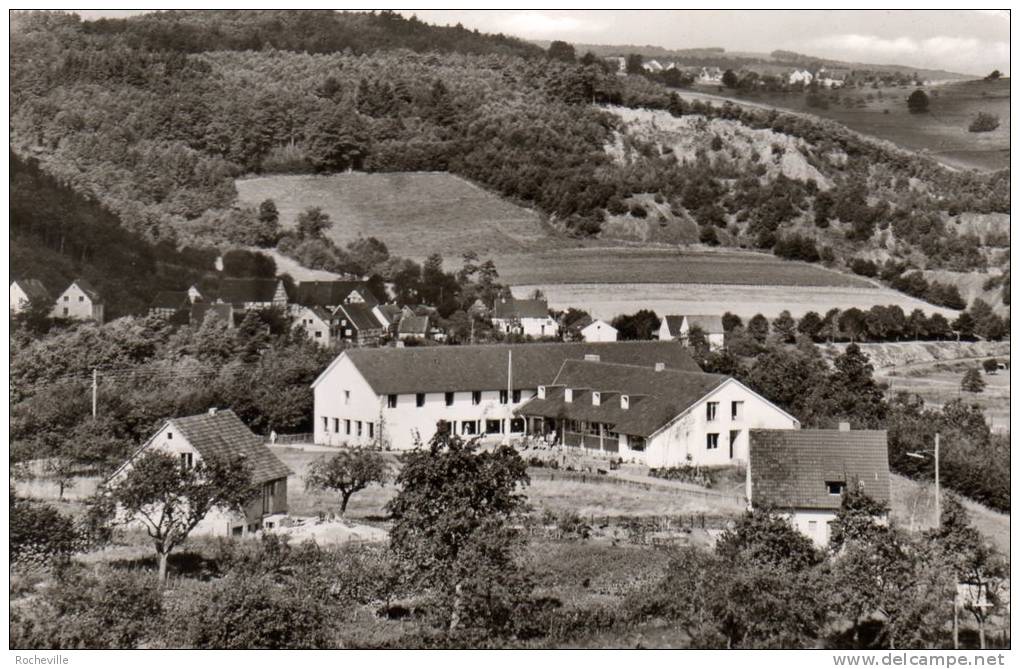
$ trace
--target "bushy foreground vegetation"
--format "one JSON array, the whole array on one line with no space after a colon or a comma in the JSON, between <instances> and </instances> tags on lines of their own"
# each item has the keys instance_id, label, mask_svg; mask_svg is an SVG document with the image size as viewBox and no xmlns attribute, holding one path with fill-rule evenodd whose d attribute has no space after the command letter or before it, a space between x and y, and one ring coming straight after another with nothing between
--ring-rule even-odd
<instances>
[{"instance_id":1,"label":"bushy foreground vegetation","mask_svg":"<svg viewBox=\"0 0 1020 669\"><path fill-rule=\"evenodd\" d=\"M915 535L882 520L888 509L856 491L847 492L833 529L832 543L821 551L782 518L763 508L736 518L711 547L689 545L665 549L599 542L561 519L560 539L530 540L519 530L527 508L525 462L510 448L481 452L442 431L427 448L404 456L396 497L389 503L390 545L317 546L291 543L273 533L256 540L194 540L172 563L173 580L160 587L149 560L82 564L64 557L42 572L15 560L12 594L11 648L409 648L507 647L511 648L656 646L710 648L943 648L951 646L952 604L958 581L983 590L990 607L963 606L965 629L977 629L978 639L963 640L975 646L1003 642L997 623L1008 573L1003 560L971 526L961 506L951 497L944 504L941 528ZM17 504L11 514L17 524L25 506Z\"/></svg>"}]
</instances>

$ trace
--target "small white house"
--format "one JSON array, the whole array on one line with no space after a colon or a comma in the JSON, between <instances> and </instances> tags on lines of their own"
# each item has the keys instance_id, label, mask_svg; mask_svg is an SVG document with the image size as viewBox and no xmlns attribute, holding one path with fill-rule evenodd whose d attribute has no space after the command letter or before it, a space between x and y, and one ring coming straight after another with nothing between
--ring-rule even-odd
<instances>
[{"instance_id":1,"label":"small white house","mask_svg":"<svg viewBox=\"0 0 1020 669\"><path fill-rule=\"evenodd\" d=\"M611 325L601 320L595 320L580 330L583 341L588 342L608 342L617 341L618 337L618 330Z\"/></svg>"},{"instance_id":2,"label":"small white house","mask_svg":"<svg viewBox=\"0 0 1020 669\"><path fill-rule=\"evenodd\" d=\"M98 291L88 282L82 279L75 279L57 298L51 313L51 317L79 320L91 320L101 324L104 320L104 303Z\"/></svg>"},{"instance_id":3,"label":"small white house","mask_svg":"<svg viewBox=\"0 0 1020 669\"><path fill-rule=\"evenodd\" d=\"M505 334L517 334L534 337L552 337L557 335L559 330L557 322L549 315L548 304L545 299L518 299L511 297L504 297L496 300L492 314L492 321L495 328Z\"/></svg>"},{"instance_id":4,"label":"small white house","mask_svg":"<svg viewBox=\"0 0 1020 669\"><path fill-rule=\"evenodd\" d=\"M654 467L674 467L686 464L713 466L747 461L749 430L756 429L797 430L801 426L798 420L731 377L701 372L610 363L588 360L566 360L552 383L538 387L536 397L517 410L527 421L528 432L554 439L565 446Z\"/></svg>"},{"instance_id":5,"label":"small white house","mask_svg":"<svg viewBox=\"0 0 1020 669\"><path fill-rule=\"evenodd\" d=\"M52 297L42 282L36 279L21 279L13 281L10 285L10 312L16 314L29 307L31 303L40 304L52 304Z\"/></svg>"},{"instance_id":6,"label":"small white house","mask_svg":"<svg viewBox=\"0 0 1020 669\"><path fill-rule=\"evenodd\" d=\"M746 475L747 496L750 507L767 505L787 514L792 524L820 547L827 546L831 536L831 525L841 505L843 492L855 486L877 501L888 503L890 499L890 480L886 431L858 430L850 431L848 424L842 424L839 430L800 430L796 431L752 430L750 440L750 457Z\"/></svg>"},{"instance_id":7,"label":"small white house","mask_svg":"<svg viewBox=\"0 0 1020 669\"><path fill-rule=\"evenodd\" d=\"M332 342L330 322L332 318L331 314L322 307L311 307L296 305L292 305L293 314L292 319L292 329L303 328L309 340L323 347L329 347Z\"/></svg>"},{"instance_id":8,"label":"small white house","mask_svg":"<svg viewBox=\"0 0 1020 669\"><path fill-rule=\"evenodd\" d=\"M251 470L252 480L259 488L260 495L250 502L242 515L214 509L197 526L194 533L224 536L243 536L261 529L274 529L287 514L288 506L287 480L291 472L240 419L233 411L210 409L208 413L168 419L106 482L105 487L115 486L130 470L134 461L145 452L157 450L170 454L179 459L182 468L190 468L207 459L242 457Z\"/></svg>"},{"instance_id":9,"label":"small white house","mask_svg":"<svg viewBox=\"0 0 1020 669\"><path fill-rule=\"evenodd\" d=\"M725 344L725 334L721 317L710 315L667 315L663 319L658 332L658 339L665 341L678 341L685 345L689 345L689 334L692 328L700 329L708 343L710 350L717 350L723 348Z\"/></svg>"},{"instance_id":10,"label":"small white house","mask_svg":"<svg viewBox=\"0 0 1020 669\"><path fill-rule=\"evenodd\" d=\"M809 70L795 70L788 75L788 83L791 85L802 84L806 86L810 85L814 78L814 76Z\"/></svg>"}]
</instances>

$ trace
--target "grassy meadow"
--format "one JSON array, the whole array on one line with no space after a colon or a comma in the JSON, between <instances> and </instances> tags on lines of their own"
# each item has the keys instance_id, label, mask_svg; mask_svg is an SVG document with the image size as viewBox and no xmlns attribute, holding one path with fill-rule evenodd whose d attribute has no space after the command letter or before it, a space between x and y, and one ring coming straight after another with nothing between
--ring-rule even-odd
<instances>
[{"instance_id":1,"label":"grassy meadow","mask_svg":"<svg viewBox=\"0 0 1020 669\"><path fill-rule=\"evenodd\" d=\"M242 179L236 182L240 203L256 206L266 198L275 200L284 227L295 226L298 213L309 207L318 206L331 216L334 224L329 234L341 246L362 236L374 236L384 241L393 254L420 260L437 251L449 258L458 258L463 251L474 250L485 256L496 251L529 249L547 234L539 214L509 202L452 174L433 172L407 173L353 173L322 176L282 175Z\"/></svg>"}]
</instances>

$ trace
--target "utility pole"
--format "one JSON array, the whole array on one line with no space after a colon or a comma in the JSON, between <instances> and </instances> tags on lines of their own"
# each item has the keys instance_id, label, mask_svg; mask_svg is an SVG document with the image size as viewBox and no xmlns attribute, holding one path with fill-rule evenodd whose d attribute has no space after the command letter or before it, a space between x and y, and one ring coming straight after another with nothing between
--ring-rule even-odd
<instances>
[{"instance_id":1,"label":"utility pole","mask_svg":"<svg viewBox=\"0 0 1020 669\"><path fill-rule=\"evenodd\" d=\"M936 529L941 528L941 516L940 509L941 505L940 488L939 460L940 456L940 436L937 431L935 436L934 457L935 492Z\"/></svg>"},{"instance_id":2,"label":"utility pole","mask_svg":"<svg viewBox=\"0 0 1020 669\"><path fill-rule=\"evenodd\" d=\"M98 372L97 368L93 368L92 393L92 416L94 420L97 416L97 405L98 383Z\"/></svg>"}]
</instances>

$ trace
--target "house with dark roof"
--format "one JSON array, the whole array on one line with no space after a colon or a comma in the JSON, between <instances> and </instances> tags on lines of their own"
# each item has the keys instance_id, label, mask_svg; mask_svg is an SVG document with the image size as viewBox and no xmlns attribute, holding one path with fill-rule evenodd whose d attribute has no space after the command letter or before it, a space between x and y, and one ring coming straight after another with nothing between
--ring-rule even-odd
<instances>
[{"instance_id":1,"label":"house with dark roof","mask_svg":"<svg viewBox=\"0 0 1020 669\"><path fill-rule=\"evenodd\" d=\"M399 322L397 329L397 337L400 339L410 339L414 338L425 339L429 338L430 332L430 318L426 315L419 316L413 315L403 315Z\"/></svg>"},{"instance_id":2,"label":"house with dark roof","mask_svg":"<svg viewBox=\"0 0 1020 669\"><path fill-rule=\"evenodd\" d=\"M565 360L553 380L538 387L536 396L516 410L516 414L525 418L527 432L593 454L600 454L654 467L674 467L686 464L713 466L746 462L749 430L755 429L798 430L800 425L797 419L731 377L705 373L699 370L669 369L665 365L647 366L612 363L592 356Z\"/></svg>"},{"instance_id":3,"label":"house with dark roof","mask_svg":"<svg viewBox=\"0 0 1020 669\"><path fill-rule=\"evenodd\" d=\"M374 307L379 304L378 298L374 295L365 281L353 281L335 280L333 281L302 281L297 286L295 302L303 306L316 306L325 308L331 311L341 304L365 304L370 308Z\"/></svg>"},{"instance_id":4,"label":"house with dark roof","mask_svg":"<svg viewBox=\"0 0 1020 669\"><path fill-rule=\"evenodd\" d=\"M365 303L354 303L340 304L332 311L331 322L337 341L347 342L356 346L377 345L385 333L383 326L373 312L372 307Z\"/></svg>"},{"instance_id":5,"label":"house with dark roof","mask_svg":"<svg viewBox=\"0 0 1020 669\"><path fill-rule=\"evenodd\" d=\"M709 315L668 315L663 317L658 334L659 339L665 341L678 341L686 346L689 342L688 336L692 328L699 328L704 335L711 350L717 350L723 348L725 343L725 333L722 322L721 316Z\"/></svg>"},{"instance_id":6,"label":"house with dark roof","mask_svg":"<svg viewBox=\"0 0 1020 669\"><path fill-rule=\"evenodd\" d=\"M746 483L749 506L767 506L788 514L793 525L820 546L827 546L831 533L830 525L841 505L843 492L856 488L878 501L888 503L891 497L887 438L886 431L864 430L850 430L846 423L837 430L800 430L796 431L752 430Z\"/></svg>"},{"instance_id":7,"label":"house with dark roof","mask_svg":"<svg viewBox=\"0 0 1020 669\"><path fill-rule=\"evenodd\" d=\"M233 305L235 310L242 311L265 309L273 307L287 308L289 300L285 284L281 279L271 278L222 278L219 282L213 302Z\"/></svg>"},{"instance_id":8,"label":"house with dark roof","mask_svg":"<svg viewBox=\"0 0 1020 669\"><path fill-rule=\"evenodd\" d=\"M287 516L287 479L293 472L268 449L263 439L254 434L233 411L210 409L207 413L168 419L107 481L105 485L114 486L126 475L135 460L144 453L155 450L170 454L179 460L182 468L192 468L204 460L242 458L250 470L253 483L258 486L259 494L246 508L243 515L213 509L196 528L196 533L226 536L243 536L260 530L276 528L282 519Z\"/></svg>"},{"instance_id":9,"label":"house with dark roof","mask_svg":"<svg viewBox=\"0 0 1020 669\"><path fill-rule=\"evenodd\" d=\"M292 311L291 325L292 329L302 328L309 340L323 347L330 347L334 340L332 322L333 315L327 309L317 306L311 306L291 305Z\"/></svg>"},{"instance_id":10,"label":"house with dark roof","mask_svg":"<svg viewBox=\"0 0 1020 669\"><path fill-rule=\"evenodd\" d=\"M433 436L438 420L449 421L455 434L467 436L487 435L498 439L525 434L525 420L513 412L537 394L540 385L552 383L565 360L596 356L605 361L652 368L659 363L664 369L700 372L699 367L684 348L668 342L643 341L600 343L545 343L510 345L429 346L398 348L351 348L341 353L313 383L315 444L386 445L395 449L411 449L419 439L424 444Z\"/></svg>"},{"instance_id":11,"label":"house with dark roof","mask_svg":"<svg viewBox=\"0 0 1020 669\"><path fill-rule=\"evenodd\" d=\"M75 279L56 299L51 315L54 318L61 318L79 320L91 320L101 324L104 320L104 302L102 297L91 283L83 279Z\"/></svg>"},{"instance_id":12,"label":"house with dark roof","mask_svg":"<svg viewBox=\"0 0 1020 669\"><path fill-rule=\"evenodd\" d=\"M53 299L48 290L42 282L36 279L27 278L13 281L10 285L10 312L14 314L21 312L32 304L52 304Z\"/></svg>"},{"instance_id":13,"label":"house with dark roof","mask_svg":"<svg viewBox=\"0 0 1020 669\"><path fill-rule=\"evenodd\" d=\"M402 308L395 304L382 304L372 307L372 313L383 327L385 334L394 334L403 314Z\"/></svg>"},{"instance_id":14,"label":"house with dark roof","mask_svg":"<svg viewBox=\"0 0 1020 669\"><path fill-rule=\"evenodd\" d=\"M501 297L496 300L492 312L491 319L494 327L499 331L505 334L516 334L534 337L552 337L558 335L558 324L549 314L547 301L543 299L518 299L511 297Z\"/></svg>"},{"instance_id":15,"label":"house with dark roof","mask_svg":"<svg viewBox=\"0 0 1020 669\"><path fill-rule=\"evenodd\" d=\"M156 316L168 319L179 317L184 314L185 320L190 312L191 306L191 300L188 291L158 291L149 305L149 315Z\"/></svg>"}]
</instances>

